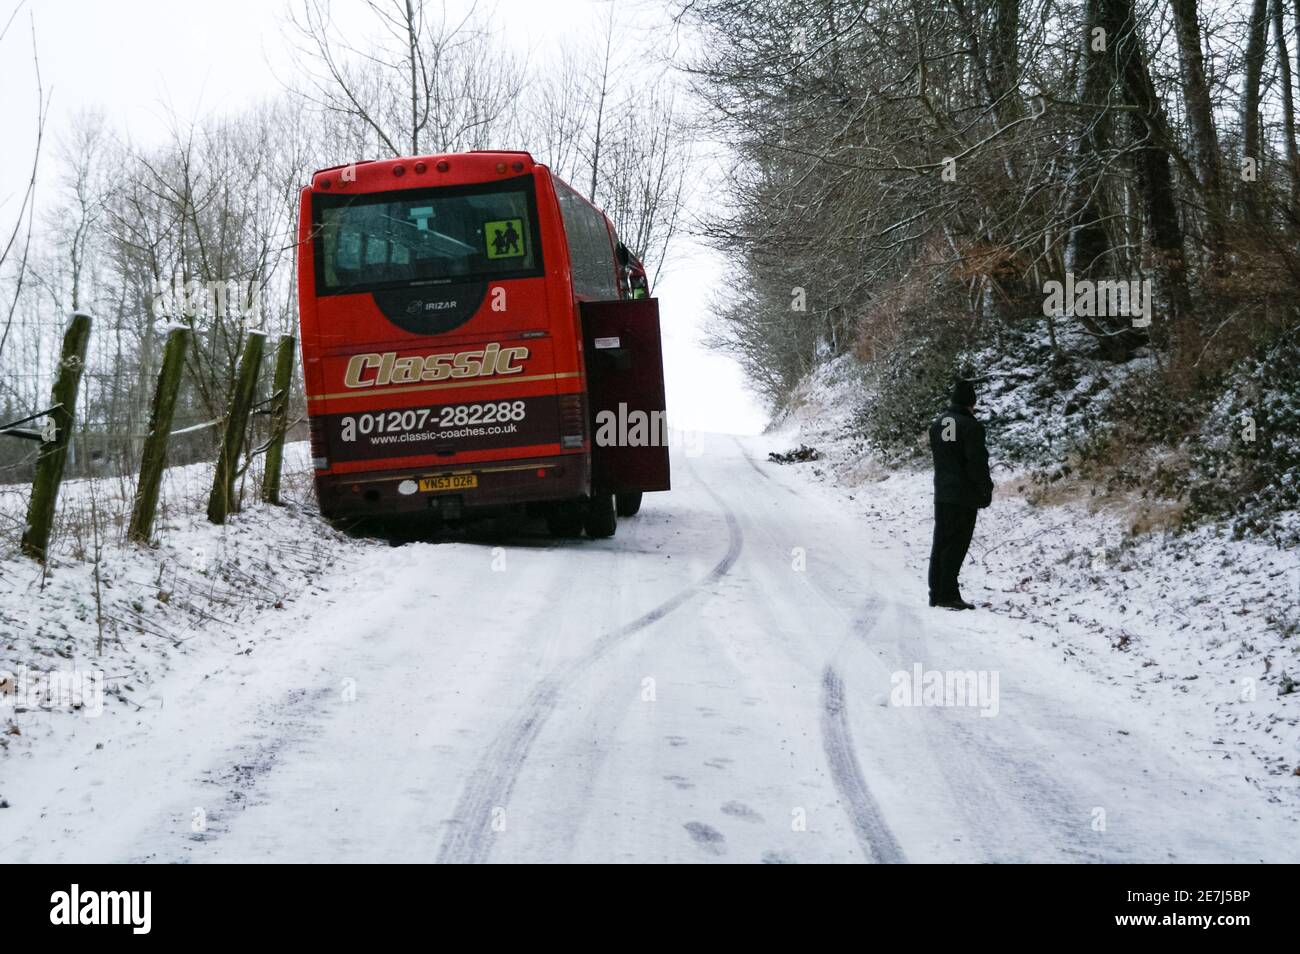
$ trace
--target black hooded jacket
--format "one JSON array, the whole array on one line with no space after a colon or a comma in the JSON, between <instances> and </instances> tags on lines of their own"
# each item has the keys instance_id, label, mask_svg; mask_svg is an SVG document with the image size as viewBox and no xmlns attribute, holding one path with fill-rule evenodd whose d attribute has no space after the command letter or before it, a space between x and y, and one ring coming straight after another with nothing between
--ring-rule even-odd
<instances>
[{"instance_id":1,"label":"black hooded jacket","mask_svg":"<svg viewBox=\"0 0 1300 954\"><path fill-rule=\"evenodd\" d=\"M934 462L935 503L956 504L973 509L988 507L991 502L993 484L989 469L984 427L966 408L950 405L930 424L929 439ZM951 439L945 440L945 433Z\"/></svg>"}]
</instances>

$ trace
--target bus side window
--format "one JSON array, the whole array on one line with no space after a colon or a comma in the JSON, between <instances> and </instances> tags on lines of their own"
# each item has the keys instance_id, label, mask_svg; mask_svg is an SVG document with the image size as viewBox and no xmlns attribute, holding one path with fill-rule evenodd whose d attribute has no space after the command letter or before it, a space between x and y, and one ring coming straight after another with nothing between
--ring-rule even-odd
<instances>
[{"instance_id":1,"label":"bus side window","mask_svg":"<svg viewBox=\"0 0 1300 954\"><path fill-rule=\"evenodd\" d=\"M574 292L585 297L602 298L597 262L592 259L598 254L592 241L591 220L592 208L566 184L556 179L556 189L561 211L561 216L569 247Z\"/></svg>"},{"instance_id":2,"label":"bus side window","mask_svg":"<svg viewBox=\"0 0 1300 954\"><path fill-rule=\"evenodd\" d=\"M602 214L599 218L600 244L601 253L599 258L603 272L603 284L606 290L605 298L616 299L622 297L621 290L621 269L618 264L616 246L618 242L617 237L613 232L612 226Z\"/></svg>"},{"instance_id":3,"label":"bus side window","mask_svg":"<svg viewBox=\"0 0 1300 954\"><path fill-rule=\"evenodd\" d=\"M579 200L575 204L578 215L578 230L581 236L583 293L593 297L600 298L599 279L595 258L596 250L591 227L592 223L587 206Z\"/></svg>"},{"instance_id":4,"label":"bus side window","mask_svg":"<svg viewBox=\"0 0 1300 954\"><path fill-rule=\"evenodd\" d=\"M608 225L604 216L598 210L586 205L589 232L591 277L596 297L604 299L615 299L619 297L617 283L615 263Z\"/></svg>"},{"instance_id":5,"label":"bus side window","mask_svg":"<svg viewBox=\"0 0 1300 954\"><path fill-rule=\"evenodd\" d=\"M565 231L569 242L574 289L576 293L595 299L615 299L619 297L614 257L608 226L603 215L565 184L557 180L556 185Z\"/></svg>"}]
</instances>

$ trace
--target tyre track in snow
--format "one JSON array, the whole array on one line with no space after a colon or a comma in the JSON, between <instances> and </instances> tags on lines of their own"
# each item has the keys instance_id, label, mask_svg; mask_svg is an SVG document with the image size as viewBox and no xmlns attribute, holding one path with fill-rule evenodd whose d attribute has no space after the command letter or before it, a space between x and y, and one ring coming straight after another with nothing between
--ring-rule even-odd
<instances>
[{"instance_id":1,"label":"tyre track in snow","mask_svg":"<svg viewBox=\"0 0 1300 954\"><path fill-rule=\"evenodd\" d=\"M701 488L721 510L728 529L728 546L723 556L707 574L641 616L600 636L593 647L585 654L536 684L517 714L495 737L471 776L456 805L450 831L444 836L436 857L439 863L485 863L492 848L494 812L505 810L532 745L558 703L560 692L614 647L666 617L722 579L737 562L743 547L743 536L738 520L723 499L700 478L687 459L688 467Z\"/></svg>"},{"instance_id":2,"label":"tyre track in snow","mask_svg":"<svg viewBox=\"0 0 1300 954\"><path fill-rule=\"evenodd\" d=\"M904 852L884 819L878 803L872 795L855 753L843 681L836 667L836 661L847 648L858 644L875 629L885 609L884 602L871 597L860 611L846 611L842 595L825 587L809 574L801 573L796 575L816 600L820 601L833 615L847 620L837 646L833 650L822 672L820 710L820 731L823 751L832 782L845 810L865 859L877 863L906 863ZM777 480L758 466L739 439L734 441L746 463L766 480L799 499L798 491ZM778 548L784 548L793 537L776 533L768 522L753 519L754 526Z\"/></svg>"},{"instance_id":3,"label":"tyre track in snow","mask_svg":"<svg viewBox=\"0 0 1300 954\"><path fill-rule=\"evenodd\" d=\"M821 686L821 716L820 725L823 749L834 786L844 803L857 840L867 860L874 863L891 864L908 863L903 850L884 818L878 803L871 793L855 751L844 684L835 662L850 644L859 644L875 630L885 609L882 601L872 597L861 612L854 616L837 648L823 670ZM805 578L810 588L830 607L838 607L838 600L817 581Z\"/></svg>"},{"instance_id":4,"label":"tyre track in snow","mask_svg":"<svg viewBox=\"0 0 1300 954\"><path fill-rule=\"evenodd\" d=\"M788 494L798 497L798 491L775 479L766 471L749 455L748 451L738 437L733 437L733 441L738 449L741 456L753 471L770 484L779 487Z\"/></svg>"},{"instance_id":5,"label":"tyre track in snow","mask_svg":"<svg viewBox=\"0 0 1300 954\"><path fill-rule=\"evenodd\" d=\"M848 645L863 640L875 630L884 612L884 603L873 597L852 620L842 642L826 665L822 675L821 712L820 725L823 749L835 788L843 800L856 837L866 859L875 863L898 864L908 861L901 847L885 820L878 803L871 793L856 755L848 713L848 705L842 677L836 667L836 661ZM835 605L831 597L815 581L808 583L828 605Z\"/></svg>"},{"instance_id":6,"label":"tyre track in snow","mask_svg":"<svg viewBox=\"0 0 1300 954\"><path fill-rule=\"evenodd\" d=\"M982 861L1023 860L1023 856L997 850L1005 841L1006 815L1022 811L1021 824L1034 827L1043 842L1035 857L1067 861L1136 860L1123 849L1103 857L1085 836L1092 829L1069 823L1080 814L1080 798L1038 766L1031 738L1026 738L1020 751L958 721L936 717L925 722L923 741L934 749L930 759L950 790L958 795L954 800L964 832L973 835ZM849 813L860 841L869 841L880 816L853 752L843 688L836 663L846 646L842 645L831 657L824 672L822 735L836 787L851 809ZM912 607L886 596L857 617L847 631L849 638L890 668L933 657L948 647L932 642L935 635ZM818 576L803 576L810 589L829 605L842 605L845 591L863 587L863 581L845 570L852 563L842 557L822 560ZM870 639L887 607L899 615L882 641ZM1031 724L1044 725L1050 722L1041 715ZM1041 702L1040 697L1031 694L1024 702ZM888 852L870 854L883 861ZM854 758L840 760L840 752ZM884 838L894 841L886 828ZM906 861L900 850L897 861ZM956 668L972 668L964 663Z\"/></svg>"},{"instance_id":7,"label":"tyre track in snow","mask_svg":"<svg viewBox=\"0 0 1300 954\"><path fill-rule=\"evenodd\" d=\"M879 645L869 639L875 632L891 600L885 595L869 596L864 607L854 612L845 605L846 592L863 589L863 580L843 572L846 562L832 556L819 562L818 573L838 579L842 590L830 585L818 575L803 573L798 575L810 593L834 614L849 618L839 642L830 654L822 673L820 731L824 754L832 780L866 860L875 863L907 863L906 855L884 818L882 810L871 792L856 754L849 718L848 698L838 665L846 651L865 650L881 664L885 664ZM778 545L789 543L764 524L762 530ZM803 496L769 475L763 474L798 497Z\"/></svg>"},{"instance_id":8,"label":"tyre track in snow","mask_svg":"<svg viewBox=\"0 0 1300 954\"><path fill-rule=\"evenodd\" d=\"M884 821L878 805L870 793L855 753L848 717L843 682L834 667L828 664L823 673L821 731L824 750L834 784L843 799L858 842L867 858L877 863L905 863L906 859L897 841Z\"/></svg>"},{"instance_id":9,"label":"tyre track in snow","mask_svg":"<svg viewBox=\"0 0 1300 954\"><path fill-rule=\"evenodd\" d=\"M1043 768L1051 753L1035 747L1033 737L1018 731L1014 745L994 734L977 719L973 724L940 717L924 722L924 744L933 749L932 760L952 790L966 794L957 803L962 826L982 848L980 862L1020 862L1030 859L1075 862L1132 862L1126 845L1115 846L1113 856L1100 853L1092 827L1071 822L1102 796L1082 796L1082 791L1096 790L1093 783L1078 779L1071 781L1072 790ZM925 630L918 613L910 607L900 606L894 646L901 665L934 658L937 648L916 636ZM1009 824L1018 827L1024 839L1039 839L1031 853L1017 853L1002 833ZM1016 704L1038 706L1042 699L1031 686L1017 685ZM980 669L983 664L949 660L936 668ZM1049 724L1051 718L1036 714L1029 726ZM1024 730L1014 722L1011 727Z\"/></svg>"}]
</instances>

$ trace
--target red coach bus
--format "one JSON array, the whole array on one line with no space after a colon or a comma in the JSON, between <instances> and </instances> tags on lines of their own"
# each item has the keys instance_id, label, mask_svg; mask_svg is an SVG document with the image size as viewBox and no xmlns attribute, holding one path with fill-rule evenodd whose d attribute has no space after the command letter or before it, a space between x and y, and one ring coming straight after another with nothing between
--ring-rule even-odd
<instances>
[{"instance_id":1,"label":"red coach bus","mask_svg":"<svg viewBox=\"0 0 1300 954\"><path fill-rule=\"evenodd\" d=\"M553 534L611 536L619 517L637 512L643 492L669 489L668 449L657 302L645 296L644 270L623 246L606 216L525 152L477 152L365 162L318 171L300 196L299 289L301 341L316 488L322 514L329 518L426 514L450 522L520 508L546 519Z\"/></svg>"}]
</instances>

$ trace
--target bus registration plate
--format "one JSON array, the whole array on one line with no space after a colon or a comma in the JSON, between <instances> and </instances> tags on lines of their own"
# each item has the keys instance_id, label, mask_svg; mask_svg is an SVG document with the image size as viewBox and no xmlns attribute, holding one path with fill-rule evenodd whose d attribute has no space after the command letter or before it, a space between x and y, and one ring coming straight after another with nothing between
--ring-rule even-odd
<instances>
[{"instance_id":1,"label":"bus registration plate","mask_svg":"<svg viewBox=\"0 0 1300 954\"><path fill-rule=\"evenodd\" d=\"M422 492L437 492L472 489L478 486L477 475L449 475L425 478L420 479L418 489Z\"/></svg>"}]
</instances>

